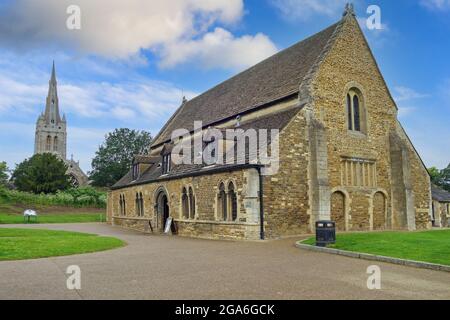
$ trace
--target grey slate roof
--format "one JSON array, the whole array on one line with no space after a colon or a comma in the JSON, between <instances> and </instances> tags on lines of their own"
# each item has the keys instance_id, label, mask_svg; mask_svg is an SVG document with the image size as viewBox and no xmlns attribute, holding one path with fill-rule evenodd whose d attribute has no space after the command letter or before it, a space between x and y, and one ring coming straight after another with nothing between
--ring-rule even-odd
<instances>
[{"instance_id":1,"label":"grey slate roof","mask_svg":"<svg viewBox=\"0 0 450 320\"><path fill-rule=\"evenodd\" d=\"M433 184L432 185L431 189L432 191L432 196L433 200L436 200L440 202L450 202L450 192L447 191Z\"/></svg>"},{"instance_id":2,"label":"grey slate roof","mask_svg":"<svg viewBox=\"0 0 450 320\"><path fill-rule=\"evenodd\" d=\"M322 52L339 24L338 22L324 30L280 52L237 75L182 105L176 112L155 138L152 146L155 147L170 140L172 131L181 128L193 131L193 121L202 121L205 127L230 118L295 94L299 92L299 88L303 80Z\"/></svg>"},{"instance_id":3,"label":"grey slate roof","mask_svg":"<svg viewBox=\"0 0 450 320\"><path fill-rule=\"evenodd\" d=\"M231 171L243 167L241 164L235 164L208 166L205 164L173 165L170 173L166 175L162 175L162 168L160 165L163 157L159 156L158 161L154 161L157 157L152 156L153 165L148 168L136 181L133 181L131 170L111 188L114 189L119 189L131 185L143 184L166 179L174 179L181 176L208 173L218 170L229 170ZM243 122L239 129L246 130L251 128L256 130L261 129L265 129L269 130L276 129L281 130L287 126L291 120L301 109L301 107L295 107L286 110L256 118L249 121ZM249 154L249 149L247 149L245 156L245 165L247 165L257 157L253 154ZM243 155L237 155L236 160L241 160ZM270 143L270 135L268 135L268 143Z\"/></svg>"}]
</instances>

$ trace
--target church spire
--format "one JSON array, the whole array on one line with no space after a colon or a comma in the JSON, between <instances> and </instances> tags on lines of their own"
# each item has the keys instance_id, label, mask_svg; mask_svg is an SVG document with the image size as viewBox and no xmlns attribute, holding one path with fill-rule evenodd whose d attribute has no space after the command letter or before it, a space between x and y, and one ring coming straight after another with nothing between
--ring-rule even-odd
<instances>
[{"instance_id":1,"label":"church spire","mask_svg":"<svg viewBox=\"0 0 450 320\"><path fill-rule=\"evenodd\" d=\"M61 119L59 111L59 104L57 92L57 84L56 77L55 64L53 60L51 79L50 77L48 95L47 97L45 113L44 117L47 124L57 124L61 122Z\"/></svg>"}]
</instances>

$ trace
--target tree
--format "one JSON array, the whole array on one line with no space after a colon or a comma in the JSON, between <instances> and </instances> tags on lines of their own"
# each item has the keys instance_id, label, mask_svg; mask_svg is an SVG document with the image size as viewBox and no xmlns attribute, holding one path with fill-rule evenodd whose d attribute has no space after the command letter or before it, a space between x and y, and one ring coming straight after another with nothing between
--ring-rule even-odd
<instances>
[{"instance_id":1,"label":"tree","mask_svg":"<svg viewBox=\"0 0 450 320\"><path fill-rule=\"evenodd\" d=\"M23 162L17 165L12 175L12 179L15 185L20 191L31 192L38 194L41 193L54 193L59 190L66 190L69 186L69 176L66 175L67 167L63 161L55 155L48 153L34 155L34 156L29 159L24 160Z\"/></svg>"},{"instance_id":2,"label":"tree","mask_svg":"<svg viewBox=\"0 0 450 320\"><path fill-rule=\"evenodd\" d=\"M450 192L450 163L445 169L441 170L441 186L446 190Z\"/></svg>"},{"instance_id":3,"label":"tree","mask_svg":"<svg viewBox=\"0 0 450 320\"><path fill-rule=\"evenodd\" d=\"M428 171L431 177L431 182L436 185L450 192L450 163L449 165L446 169L440 170L435 167L429 168Z\"/></svg>"},{"instance_id":4,"label":"tree","mask_svg":"<svg viewBox=\"0 0 450 320\"><path fill-rule=\"evenodd\" d=\"M441 171L435 167L432 167L428 169L428 173L429 172L431 178L431 182L438 186L441 185L442 175L441 176Z\"/></svg>"},{"instance_id":5,"label":"tree","mask_svg":"<svg viewBox=\"0 0 450 320\"><path fill-rule=\"evenodd\" d=\"M9 170L6 162L0 162L0 186L6 186L8 182L9 178Z\"/></svg>"},{"instance_id":6,"label":"tree","mask_svg":"<svg viewBox=\"0 0 450 320\"><path fill-rule=\"evenodd\" d=\"M113 132L108 134L105 138L105 142L100 146L92 163L93 170L90 173L90 178L92 181L92 185L100 187L110 187L125 175L130 169L133 156L137 154L147 154L152 140L150 133L143 131L132 130L124 128L117 129Z\"/></svg>"}]
</instances>

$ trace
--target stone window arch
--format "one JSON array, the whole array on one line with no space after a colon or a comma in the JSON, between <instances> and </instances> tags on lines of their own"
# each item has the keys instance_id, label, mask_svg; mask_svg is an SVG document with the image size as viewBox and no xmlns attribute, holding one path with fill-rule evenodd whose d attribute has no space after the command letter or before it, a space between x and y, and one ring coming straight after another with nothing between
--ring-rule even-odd
<instances>
[{"instance_id":1,"label":"stone window arch","mask_svg":"<svg viewBox=\"0 0 450 320\"><path fill-rule=\"evenodd\" d=\"M122 216L126 216L126 206L125 195L120 195L120 201L119 199L120 207L120 213Z\"/></svg>"},{"instance_id":2,"label":"stone window arch","mask_svg":"<svg viewBox=\"0 0 450 320\"><path fill-rule=\"evenodd\" d=\"M331 220L336 222L336 227L338 231L346 231L348 227L347 226L348 222L347 221L347 197L344 192L340 190L335 190L337 191L332 192L331 197Z\"/></svg>"},{"instance_id":3,"label":"stone window arch","mask_svg":"<svg viewBox=\"0 0 450 320\"><path fill-rule=\"evenodd\" d=\"M346 108L347 128L349 131L362 133L366 135L367 131L365 100L362 91L355 87L353 87L347 91L346 98Z\"/></svg>"},{"instance_id":4,"label":"stone window arch","mask_svg":"<svg viewBox=\"0 0 450 320\"><path fill-rule=\"evenodd\" d=\"M387 227L388 200L387 194L384 190L380 189L372 193L371 203L370 222L371 226L371 230L385 230Z\"/></svg>"},{"instance_id":5,"label":"stone window arch","mask_svg":"<svg viewBox=\"0 0 450 320\"><path fill-rule=\"evenodd\" d=\"M53 151L58 151L58 137L56 136L54 137L53 146Z\"/></svg>"},{"instance_id":6,"label":"stone window arch","mask_svg":"<svg viewBox=\"0 0 450 320\"><path fill-rule=\"evenodd\" d=\"M219 186L219 190L217 198L217 214L219 219L224 221L228 221L227 198L227 194L225 189L225 185L222 181Z\"/></svg>"},{"instance_id":7,"label":"stone window arch","mask_svg":"<svg viewBox=\"0 0 450 320\"><path fill-rule=\"evenodd\" d=\"M196 205L195 196L192 187L189 187L189 218L191 219L195 219L196 213Z\"/></svg>"},{"instance_id":8,"label":"stone window arch","mask_svg":"<svg viewBox=\"0 0 450 320\"><path fill-rule=\"evenodd\" d=\"M50 135L48 135L46 141L46 151L51 151L51 147L52 139Z\"/></svg>"},{"instance_id":9,"label":"stone window arch","mask_svg":"<svg viewBox=\"0 0 450 320\"><path fill-rule=\"evenodd\" d=\"M182 192L181 202L182 214L182 218L187 219L189 218L189 201L187 192L186 187L183 187Z\"/></svg>"},{"instance_id":10,"label":"stone window arch","mask_svg":"<svg viewBox=\"0 0 450 320\"><path fill-rule=\"evenodd\" d=\"M140 193L136 193L135 208L136 206L136 214L139 218L140 217L144 216L144 209L143 196L141 192Z\"/></svg>"},{"instance_id":11,"label":"stone window arch","mask_svg":"<svg viewBox=\"0 0 450 320\"><path fill-rule=\"evenodd\" d=\"M238 214L237 195L235 188L234 182L230 182L228 186L228 192L229 212L229 217L232 221L236 221L237 219Z\"/></svg>"}]
</instances>

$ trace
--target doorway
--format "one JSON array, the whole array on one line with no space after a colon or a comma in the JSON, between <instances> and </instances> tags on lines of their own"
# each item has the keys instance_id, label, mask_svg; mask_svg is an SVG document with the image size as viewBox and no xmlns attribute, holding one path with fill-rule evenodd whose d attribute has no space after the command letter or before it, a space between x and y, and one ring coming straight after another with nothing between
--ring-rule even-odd
<instances>
[{"instance_id":1,"label":"doorway","mask_svg":"<svg viewBox=\"0 0 450 320\"><path fill-rule=\"evenodd\" d=\"M164 232L164 230L167 220L170 216L170 212L167 195L166 196L165 192L161 191L158 195L157 200L157 227L160 232Z\"/></svg>"}]
</instances>

